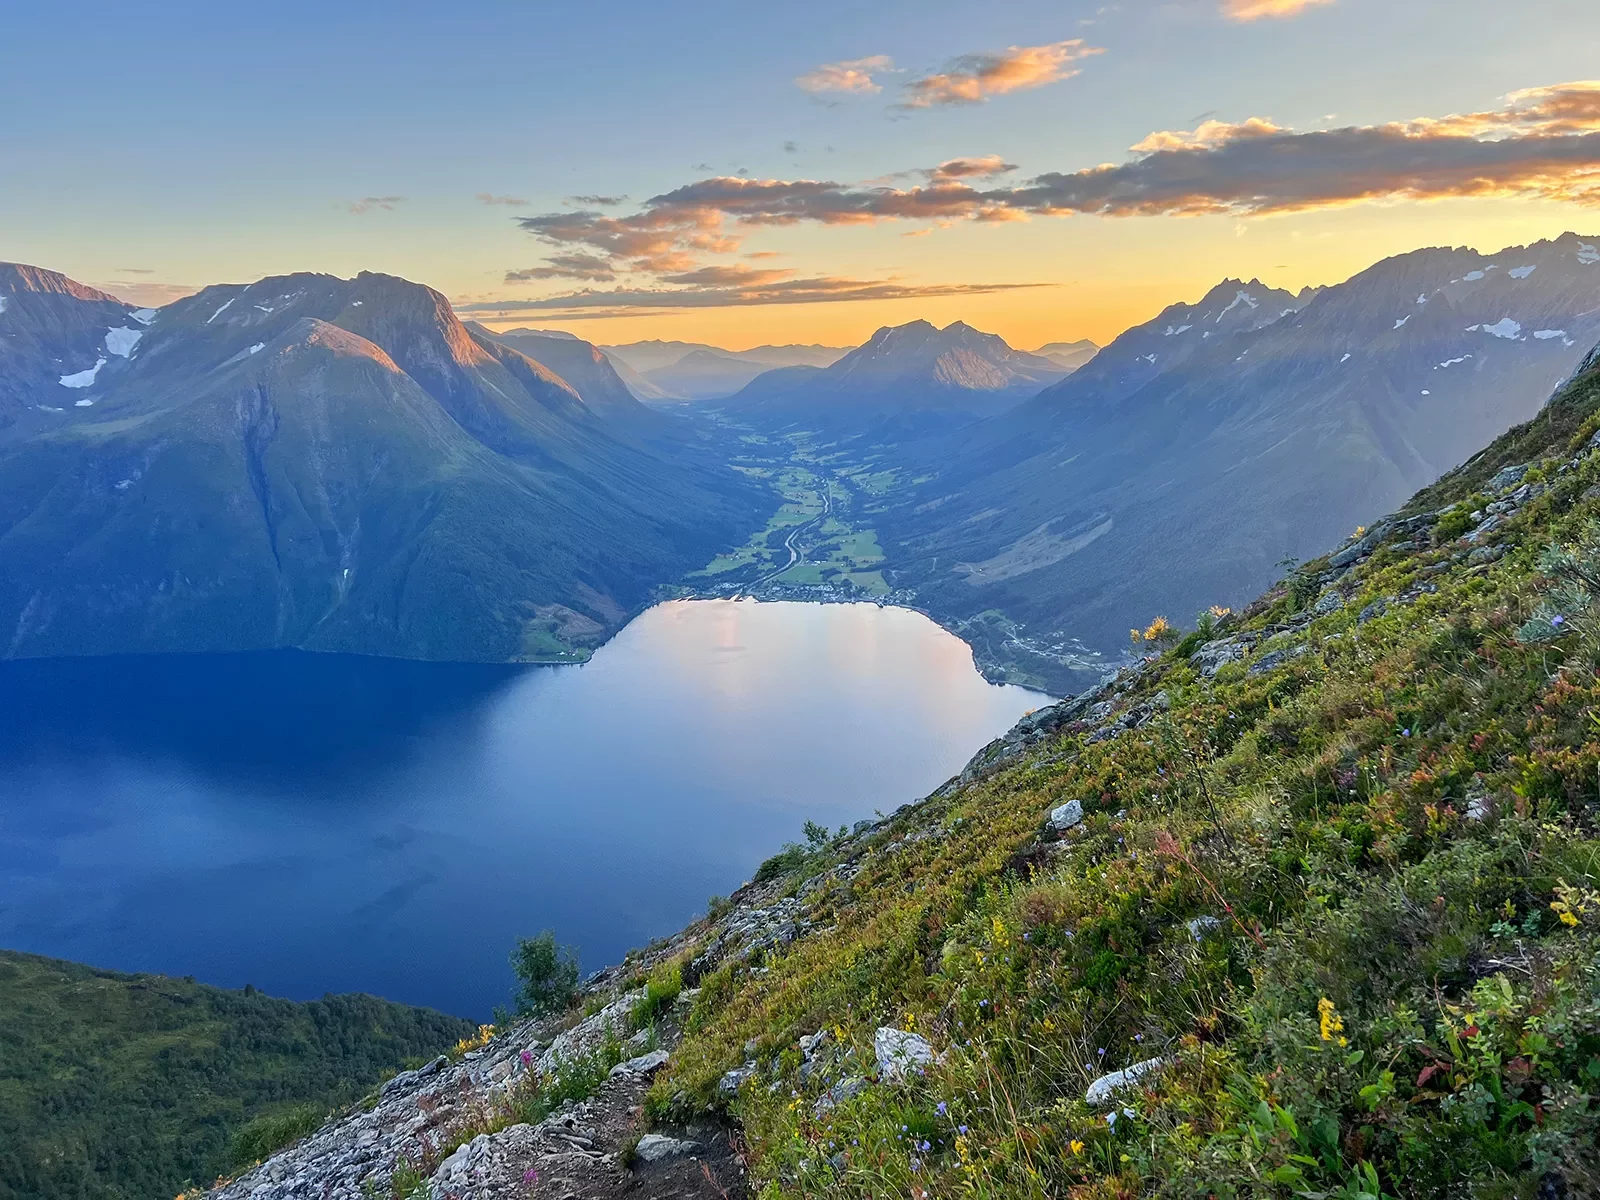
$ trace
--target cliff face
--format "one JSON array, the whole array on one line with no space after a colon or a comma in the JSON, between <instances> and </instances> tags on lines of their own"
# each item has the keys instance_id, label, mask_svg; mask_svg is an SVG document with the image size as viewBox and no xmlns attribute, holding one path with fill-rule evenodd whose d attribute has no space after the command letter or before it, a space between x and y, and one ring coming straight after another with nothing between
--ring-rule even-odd
<instances>
[{"instance_id":1,"label":"cliff face","mask_svg":"<svg viewBox=\"0 0 1600 1200\"><path fill-rule=\"evenodd\" d=\"M955 1196L980 1183L993 1196L1186 1194L1443 1196L1491 1186L1508 1195L1582 1195L1600 1190L1594 1081L1600 1077L1600 682L1600 375L1591 370L1540 412L1387 518L1297 571L1240 613L1219 612L1191 634L1151 626L1143 660L1094 692L1033 714L928 799L832 839L784 849L721 911L590 981L587 1019L510 1029L458 1064L402 1078L374 1103L228 1186L227 1198L381 1195L473 1197L643 1194L737 1195L749 1186L768 1195Z\"/></svg>"}]
</instances>

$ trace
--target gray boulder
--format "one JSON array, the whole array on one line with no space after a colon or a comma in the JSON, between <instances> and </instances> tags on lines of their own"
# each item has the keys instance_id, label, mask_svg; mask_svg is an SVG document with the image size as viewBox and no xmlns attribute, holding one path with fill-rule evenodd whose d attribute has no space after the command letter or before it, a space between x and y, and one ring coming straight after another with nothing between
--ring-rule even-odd
<instances>
[{"instance_id":1,"label":"gray boulder","mask_svg":"<svg viewBox=\"0 0 1600 1200\"><path fill-rule=\"evenodd\" d=\"M1074 799L1052 809L1049 816L1049 825L1058 832L1065 832L1081 823L1085 816L1081 800Z\"/></svg>"},{"instance_id":2,"label":"gray boulder","mask_svg":"<svg viewBox=\"0 0 1600 1200\"><path fill-rule=\"evenodd\" d=\"M638 1160L647 1163L656 1163L691 1155L700 1149L697 1143L654 1133L642 1135L635 1148L635 1154Z\"/></svg>"},{"instance_id":3,"label":"gray boulder","mask_svg":"<svg viewBox=\"0 0 1600 1200\"><path fill-rule=\"evenodd\" d=\"M1103 1075L1091 1082L1085 1092L1085 1101L1092 1107L1104 1107L1114 1099L1116 1095L1136 1085L1139 1080L1167 1065L1168 1060L1164 1058L1153 1058L1137 1062L1120 1070Z\"/></svg>"},{"instance_id":4,"label":"gray boulder","mask_svg":"<svg viewBox=\"0 0 1600 1200\"><path fill-rule=\"evenodd\" d=\"M875 1033L874 1046L879 1077L887 1081L896 1081L935 1061L935 1053L930 1043L918 1034L889 1027L879 1027Z\"/></svg>"}]
</instances>

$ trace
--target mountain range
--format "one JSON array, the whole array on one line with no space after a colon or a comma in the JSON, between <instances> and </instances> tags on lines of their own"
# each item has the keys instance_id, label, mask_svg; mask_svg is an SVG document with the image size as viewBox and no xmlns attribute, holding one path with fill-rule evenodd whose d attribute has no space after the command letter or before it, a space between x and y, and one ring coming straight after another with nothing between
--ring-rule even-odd
<instances>
[{"instance_id":1,"label":"mountain range","mask_svg":"<svg viewBox=\"0 0 1600 1200\"><path fill-rule=\"evenodd\" d=\"M691 569L762 517L765 491L724 466L692 423L650 411L608 381L601 362L576 349L571 362L589 396L511 346L465 328L438 292L386 275L293 275L209 288L159 310L137 309L45 270L0 265L0 653L10 656L291 647L457 660L576 660L651 599L655 585Z\"/></svg>"},{"instance_id":2,"label":"mountain range","mask_svg":"<svg viewBox=\"0 0 1600 1200\"><path fill-rule=\"evenodd\" d=\"M897 446L886 458L925 482L897 493L881 518L896 582L981 644L990 636L989 662L1033 663L1057 688L1075 685L1031 652L1071 634L1109 652L1122 643L1129 626L1160 614L1184 620L1205 603L1243 600L1279 574L1283 558L1303 558L1400 502L1517 421L1526 420L1600 337L1600 250L1595 239L1571 235L1486 255L1467 248L1423 250L1387 259L1339 285L1295 295L1236 280L1225 280L1195 305L1177 305L1117 338L1079 371L1004 414L949 435ZM984 613L1006 618L986 633Z\"/></svg>"},{"instance_id":3,"label":"mountain range","mask_svg":"<svg viewBox=\"0 0 1600 1200\"><path fill-rule=\"evenodd\" d=\"M1057 342L1032 355L963 323L888 326L859 348L761 347L737 355L685 342L598 347L569 334L463 325L436 291L386 275L293 275L212 287L158 310L136 307L39 267L0 265L0 653L12 656L293 646L434 659L578 660L657 593L757 531L779 502L765 482L733 468L741 431L813 434L835 459L889 479L860 511L880 537L886 583L968 638L990 673L1069 691L1089 678L1059 652L1074 640L1114 657L1129 625L1252 594L1292 560L1345 535L1527 416L1600 337L1600 240L1569 235L1496 253L1436 247L1384 260L1341 284L1293 293L1234 278L1125 332L1075 369L1061 362L1093 347ZM718 353L756 375L731 395L677 412L641 403L629 378L688 378Z\"/></svg>"}]
</instances>

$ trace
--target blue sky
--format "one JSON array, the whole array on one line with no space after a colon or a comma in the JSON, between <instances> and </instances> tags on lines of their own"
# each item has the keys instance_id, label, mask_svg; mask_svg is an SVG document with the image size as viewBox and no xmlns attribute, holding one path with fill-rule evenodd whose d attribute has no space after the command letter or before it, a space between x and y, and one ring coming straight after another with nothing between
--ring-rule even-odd
<instances>
[{"instance_id":1,"label":"blue sky","mask_svg":"<svg viewBox=\"0 0 1600 1200\"><path fill-rule=\"evenodd\" d=\"M579 208L572 195L624 196L623 216L648 198L709 177L834 181L852 187L910 187L902 174L960 157L999 156L1022 178L1122 162L1147 134L1259 117L1296 132L1495 110L1507 93L1600 76L1600 7L1586 1L1326 0L1287 17L1230 21L1217 0L1100 5L1024 0L978 6L938 0L787 4L683 3L280 3L262 6L89 2L9 7L0 54L0 258L33 262L139 295L290 270L387 270L431 283L462 304L556 296L580 287L662 287L664 276L623 272L615 282L504 279L560 250L517 227L516 218ZM798 277L903 282L904 298L784 304L730 300L665 312L619 304L605 314L539 312L536 320L609 342L651 334L739 341L860 341L877 324L919 316L969 320L1023 342L1108 333L1227 274L1259 275L1276 284L1327 282L1394 251L1441 240L1489 245L1600 227L1600 209L1575 200L1495 194L1475 199L1389 199L1264 215L1037 216L1005 223L880 220L844 225L808 220L748 229L717 262L753 253ZM1077 75L964 104L897 110L906 82L942 71L962 56L1073 41L1098 51L1071 64ZM876 93L809 93L795 81L818 66L874 56L892 58ZM922 286L1029 283L1040 288L957 295L914 294ZM525 201L522 205L482 204L479 194Z\"/></svg>"}]
</instances>

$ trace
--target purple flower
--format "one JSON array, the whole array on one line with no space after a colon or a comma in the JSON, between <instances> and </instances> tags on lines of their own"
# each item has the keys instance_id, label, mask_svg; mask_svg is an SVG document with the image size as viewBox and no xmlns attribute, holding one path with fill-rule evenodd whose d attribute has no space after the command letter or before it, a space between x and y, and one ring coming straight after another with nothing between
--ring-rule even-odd
<instances>
[{"instance_id":1,"label":"purple flower","mask_svg":"<svg viewBox=\"0 0 1600 1200\"><path fill-rule=\"evenodd\" d=\"M528 1049L523 1049L520 1054L521 1060L524 1066L529 1066L532 1062L532 1052Z\"/></svg>"},{"instance_id":2,"label":"purple flower","mask_svg":"<svg viewBox=\"0 0 1600 1200\"><path fill-rule=\"evenodd\" d=\"M1409 737L1411 734L1411 729L1408 727L1402 730L1402 736Z\"/></svg>"},{"instance_id":3,"label":"purple flower","mask_svg":"<svg viewBox=\"0 0 1600 1200\"><path fill-rule=\"evenodd\" d=\"M968 1128L965 1124L958 1126L958 1132L963 1135L966 1135L968 1132Z\"/></svg>"},{"instance_id":4,"label":"purple flower","mask_svg":"<svg viewBox=\"0 0 1600 1200\"><path fill-rule=\"evenodd\" d=\"M937 1111L940 1116L944 1116L947 1115L947 1103L941 1100L937 1105Z\"/></svg>"},{"instance_id":5,"label":"purple flower","mask_svg":"<svg viewBox=\"0 0 1600 1200\"><path fill-rule=\"evenodd\" d=\"M1559 627L1564 624L1564 615L1557 614L1550 619L1550 624L1554 627Z\"/></svg>"},{"instance_id":6,"label":"purple flower","mask_svg":"<svg viewBox=\"0 0 1600 1200\"><path fill-rule=\"evenodd\" d=\"M538 1180L538 1173L536 1169L530 1167L524 1172L523 1181L526 1184L536 1184Z\"/></svg>"},{"instance_id":7,"label":"purple flower","mask_svg":"<svg viewBox=\"0 0 1600 1200\"><path fill-rule=\"evenodd\" d=\"M1097 1054L1102 1057L1106 1054L1106 1048L1099 1048Z\"/></svg>"}]
</instances>

